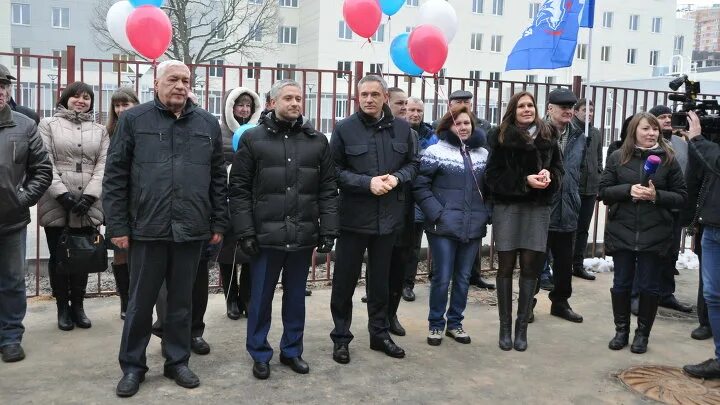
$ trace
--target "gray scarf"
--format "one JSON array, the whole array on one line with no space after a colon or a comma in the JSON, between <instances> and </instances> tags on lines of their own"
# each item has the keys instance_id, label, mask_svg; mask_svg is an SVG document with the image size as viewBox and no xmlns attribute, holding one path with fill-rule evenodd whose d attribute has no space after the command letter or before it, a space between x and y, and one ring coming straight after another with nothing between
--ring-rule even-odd
<instances>
[{"instance_id":1,"label":"gray scarf","mask_svg":"<svg viewBox=\"0 0 720 405\"><path fill-rule=\"evenodd\" d=\"M94 114L91 110L87 112L81 113L69 110L62 105L58 105L57 109L54 115L56 117L64 118L70 121L75 123L88 122L94 122L95 120Z\"/></svg>"}]
</instances>

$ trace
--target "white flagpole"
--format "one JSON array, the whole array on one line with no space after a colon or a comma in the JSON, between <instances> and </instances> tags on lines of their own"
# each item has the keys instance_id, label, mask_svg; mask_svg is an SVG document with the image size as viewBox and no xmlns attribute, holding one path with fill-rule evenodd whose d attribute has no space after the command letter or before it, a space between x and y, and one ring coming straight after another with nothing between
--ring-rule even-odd
<instances>
[{"instance_id":1,"label":"white flagpole","mask_svg":"<svg viewBox=\"0 0 720 405\"><path fill-rule=\"evenodd\" d=\"M592 51L592 44L593 28L589 28L589 36L588 45L586 82L585 89L585 113L586 111L585 120L585 133L586 137L589 136L589 131L590 123L589 116L590 96L590 75L591 71Z\"/></svg>"}]
</instances>

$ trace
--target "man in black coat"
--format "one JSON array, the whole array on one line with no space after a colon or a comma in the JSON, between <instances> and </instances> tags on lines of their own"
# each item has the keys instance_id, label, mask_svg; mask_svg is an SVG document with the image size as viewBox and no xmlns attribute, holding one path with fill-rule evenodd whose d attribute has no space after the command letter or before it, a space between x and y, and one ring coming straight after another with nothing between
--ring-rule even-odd
<instances>
[{"instance_id":1,"label":"man in black coat","mask_svg":"<svg viewBox=\"0 0 720 405\"><path fill-rule=\"evenodd\" d=\"M24 115L29 118L35 121L36 125L39 124L40 119L36 112L29 108L19 105L13 100L12 95L12 88L7 88L8 93L7 97L10 99L7 102L11 109L14 111ZM16 78L10 74L10 72L6 66L0 64L0 81L5 82L10 85L12 80L16 80Z\"/></svg>"},{"instance_id":2,"label":"man in black coat","mask_svg":"<svg viewBox=\"0 0 720 405\"><path fill-rule=\"evenodd\" d=\"M391 357L402 358L406 353L393 342L388 333L388 313L390 260L396 235L406 220L405 190L415 178L418 167L415 139L408 122L394 118L387 104L388 99L387 84L380 76L368 75L359 81L358 88L360 111L338 123L331 138L331 146L337 171L340 194L340 235L337 242L335 267L331 300L331 311L335 327L330 335L334 343L333 357L336 362L346 365L350 360L348 345L353 338L350 328L352 319L352 299L361 271L364 253L368 250L367 281L370 349L383 351Z\"/></svg>"},{"instance_id":3,"label":"man in black coat","mask_svg":"<svg viewBox=\"0 0 720 405\"><path fill-rule=\"evenodd\" d=\"M339 230L337 211L337 186L332 154L326 137L302 119L302 87L292 79L275 82L270 92L275 108L261 119L258 126L247 131L243 136L230 173L230 205L233 228L241 249L251 257L251 288L248 318L246 347L254 361L253 374L257 379L267 379L270 374L269 362L274 352L267 340L271 322L272 304L275 288L282 270L283 299L282 316L284 330L280 344L280 361L299 374L309 373L309 365L302 359L305 316L305 286L314 247L321 253L330 253Z\"/></svg>"},{"instance_id":4,"label":"man in black coat","mask_svg":"<svg viewBox=\"0 0 720 405\"><path fill-rule=\"evenodd\" d=\"M218 244L228 226L227 209L227 176L223 156L221 131L217 119L187 99L190 89L190 69L181 62L171 60L158 64L154 100L135 107L121 115L108 154L103 184L103 206L107 223L107 234L116 246L126 249L130 246L130 274L129 305L123 329L119 360L124 375L117 386L116 395L123 397L132 396L137 392L147 370L145 351L151 335L152 311L163 281L167 288L167 313L163 327L163 355L166 359L164 375L183 387L192 388L199 386L200 380L188 367L191 336L191 295L204 242Z\"/></svg>"}]
</instances>

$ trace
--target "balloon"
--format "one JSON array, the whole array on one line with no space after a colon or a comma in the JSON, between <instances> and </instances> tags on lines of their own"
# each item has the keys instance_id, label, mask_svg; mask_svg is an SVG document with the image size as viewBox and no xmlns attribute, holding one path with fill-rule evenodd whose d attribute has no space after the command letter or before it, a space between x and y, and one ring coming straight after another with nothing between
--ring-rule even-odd
<instances>
[{"instance_id":1,"label":"balloon","mask_svg":"<svg viewBox=\"0 0 720 405\"><path fill-rule=\"evenodd\" d=\"M380 24L382 13L379 5L378 0L345 0L343 6L343 15L346 22L353 32L364 38L369 38L373 36Z\"/></svg>"},{"instance_id":2,"label":"balloon","mask_svg":"<svg viewBox=\"0 0 720 405\"><path fill-rule=\"evenodd\" d=\"M167 15L159 8L151 6L142 6L134 9L128 18L126 28L127 35L134 49L140 54L149 59L156 59L162 55L167 49L170 43L172 34L172 28L171 23Z\"/></svg>"},{"instance_id":3,"label":"balloon","mask_svg":"<svg viewBox=\"0 0 720 405\"><path fill-rule=\"evenodd\" d=\"M397 13L404 4L406 0L379 0L382 11L385 15L391 16Z\"/></svg>"},{"instance_id":4,"label":"balloon","mask_svg":"<svg viewBox=\"0 0 720 405\"><path fill-rule=\"evenodd\" d=\"M163 0L129 0L133 7L137 8L145 5L157 7L161 7L163 2Z\"/></svg>"},{"instance_id":5,"label":"balloon","mask_svg":"<svg viewBox=\"0 0 720 405\"><path fill-rule=\"evenodd\" d=\"M440 71L446 60L448 53L448 45L442 32L437 27L430 25L422 25L415 28L411 33L408 40L408 47L412 60L422 69L430 73L435 74Z\"/></svg>"},{"instance_id":6,"label":"balloon","mask_svg":"<svg viewBox=\"0 0 720 405\"><path fill-rule=\"evenodd\" d=\"M127 19L134 9L132 5L127 1L123 0L112 5L108 11L106 18L106 25L109 33L113 40L122 47L127 50L132 50L133 48L127 36L126 29Z\"/></svg>"},{"instance_id":7,"label":"balloon","mask_svg":"<svg viewBox=\"0 0 720 405\"><path fill-rule=\"evenodd\" d=\"M448 2L444 0L429 0L420 7L418 25L430 24L435 26L443 32L447 43L450 43L456 34L459 26L457 15L453 6Z\"/></svg>"},{"instance_id":8,"label":"balloon","mask_svg":"<svg viewBox=\"0 0 720 405\"><path fill-rule=\"evenodd\" d=\"M403 33L394 38L390 47L391 57L394 63L400 70L409 75L414 76L418 76L422 74L423 70L415 64L412 59L408 47L409 33Z\"/></svg>"},{"instance_id":9,"label":"balloon","mask_svg":"<svg viewBox=\"0 0 720 405\"><path fill-rule=\"evenodd\" d=\"M236 153L240 145L240 141L241 137L245 131L256 126L256 124L252 123L248 123L241 126L234 132L232 140L233 149Z\"/></svg>"}]
</instances>

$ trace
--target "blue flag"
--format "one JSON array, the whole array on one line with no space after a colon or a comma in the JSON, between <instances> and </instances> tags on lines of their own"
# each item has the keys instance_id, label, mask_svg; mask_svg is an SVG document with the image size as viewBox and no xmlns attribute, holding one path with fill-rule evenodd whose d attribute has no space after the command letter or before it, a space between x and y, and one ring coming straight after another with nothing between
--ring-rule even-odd
<instances>
[{"instance_id":1,"label":"blue flag","mask_svg":"<svg viewBox=\"0 0 720 405\"><path fill-rule=\"evenodd\" d=\"M595 0L585 0L585 3L583 9L580 23L580 27L593 28L594 24L594 10Z\"/></svg>"},{"instance_id":2,"label":"blue flag","mask_svg":"<svg viewBox=\"0 0 720 405\"><path fill-rule=\"evenodd\" d=\"M506 71L513 70L552 69L571 66L574 54L584 6L588 6L586 23L592 24L592 8L594 8L594 2L589 0L544 0L541 5L532 25L525 30L509 55L506 64Z\"/></svg>"}]
</instances>

